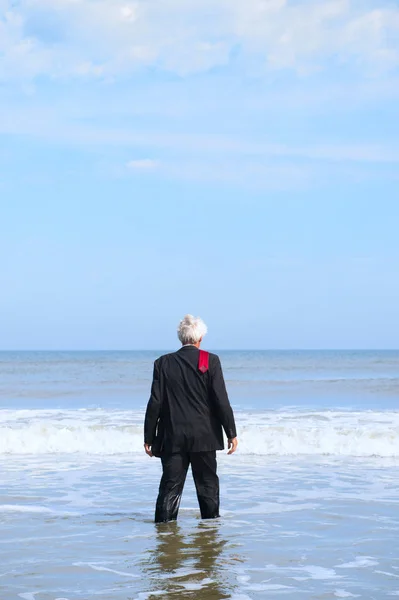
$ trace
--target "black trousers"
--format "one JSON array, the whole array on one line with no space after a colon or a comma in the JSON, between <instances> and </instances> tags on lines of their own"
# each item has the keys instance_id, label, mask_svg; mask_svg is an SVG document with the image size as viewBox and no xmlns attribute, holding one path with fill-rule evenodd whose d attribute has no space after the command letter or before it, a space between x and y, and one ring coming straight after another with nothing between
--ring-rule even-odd
<instances>
[{"instance_id":1,"label":"black trousers","mask_svg":"<svg viewBox=\"0 0 399 600\"><path fill-rule=\"evenodd\" d=\"M161 457L163 470L156 506L155 519L156 523L176 520L179 508L184 485L189 465L191 464L202 519L206 519L219 517L219 480L217 474L216 450L207 452L175 453Z\"/></svg>"}]
</instances>

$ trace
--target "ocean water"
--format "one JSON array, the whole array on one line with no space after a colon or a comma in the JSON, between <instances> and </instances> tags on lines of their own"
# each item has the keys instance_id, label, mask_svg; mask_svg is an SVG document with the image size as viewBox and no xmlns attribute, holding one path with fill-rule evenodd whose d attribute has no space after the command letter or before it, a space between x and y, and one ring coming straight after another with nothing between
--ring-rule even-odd
<instances>
[{"instance_id":1,"label":"ocean water","mask_svg":"<svg viewBox=\"0 0 399 600\"><path fill-rule=\"evenodd\" d=\"M399 351L220 352L239 435L239 449L234 456L218 453L221 488L221 519L201 522L191 477L187 482L177 523L155 526L152 522L161 469L159 460L143 455L142 422L151 382L152 364L160 352L0 352L0 600L80 600L223 599L241 600L269 598L308 599L362 598L368 600L399 596Z\"/></svg>"}]
</instances>

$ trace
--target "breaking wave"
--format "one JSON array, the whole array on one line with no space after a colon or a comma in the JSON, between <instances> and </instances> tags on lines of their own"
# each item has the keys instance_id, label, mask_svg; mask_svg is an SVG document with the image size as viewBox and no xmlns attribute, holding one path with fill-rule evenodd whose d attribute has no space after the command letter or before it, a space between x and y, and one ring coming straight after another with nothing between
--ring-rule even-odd
<instances>
[{"instance_id":1,"label":"breaking wave","mask_svg":"<svg viewBox=\"0 0 399 600\"><path fill-rule=\"evenodd\" d=\"M366 457L399 457L399 411L377 411L355 412L333 411L290 411L286 410L251 413L236 412L239 441L239 453L245 455L274 455L281 456L320 455ZM129 454L143 451L143 413L135 411L117 411L92 409L66 411L22 410L0 410L0 454L23 455L65 454L106 455Z\"/></svg>"}]
</instances>

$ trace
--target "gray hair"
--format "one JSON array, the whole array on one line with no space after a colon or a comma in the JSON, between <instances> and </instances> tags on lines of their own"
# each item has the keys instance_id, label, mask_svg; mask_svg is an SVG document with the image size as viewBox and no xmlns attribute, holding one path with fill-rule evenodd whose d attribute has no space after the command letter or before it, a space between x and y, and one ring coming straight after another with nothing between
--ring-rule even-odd
<instances>
[{"instance_id":1,"label":"gray hair","mask_svg":"<svg viewBox=\"0 0 399 600\"><path fill-rule=\"evenodd\" d=\"M201 339L207 332L207 326L200 317L195 317L189 314L187 314L180 322L177 331L179 340L183 345L188 344L194 344L198 343Z\"/></svg>"}]
</instances>

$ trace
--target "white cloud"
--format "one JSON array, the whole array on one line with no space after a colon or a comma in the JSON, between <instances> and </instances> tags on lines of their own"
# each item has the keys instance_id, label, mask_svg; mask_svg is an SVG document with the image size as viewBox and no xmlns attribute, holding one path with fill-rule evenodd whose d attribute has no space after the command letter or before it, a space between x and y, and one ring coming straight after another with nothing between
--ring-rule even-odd
<instances>
[{"instance_id":1,"label":"white cloud","mask_svg":"<svg viewBox=\"0 0 399 600\"><path fill-rule=\"evenodd\" d=\"M127 164L128 169L131 170L141 171L152 170L158 167L158 162L152 159L146 158L142 158L144 159L138 159L129 161Z\"/></svg>"},{"instance_id":2,"label":"white cloud","mask_svg":"<svg viewBox=\"0 0 399 600\"><path fill-rule=\"evenodd\" d=\"M327 59L335 59L342 64L349 61L362 62L373 68L377 66L390 68L399 65L399 38L389 40L389 35L397 36L399 32L399 9L387 3L385 7L377 8L382 3L364 3L348 0L334 0L291 2L284 0L271 0L267 1L247 0L246 4L238 2L236 30L239 38L243 40L246 48L264 55L270 67L275 69L290 68L300 71L307 67L323 67L323 62Z\"/></svg>"},{"instance_id":3,"label":"white cloud","mask_svg":"<svg viewBox=\"0 0 399 600\"><path fill-rule=\"evenodd\" d=\"M60 78L79 76L101 76L106 78L130 75L136 68L150 65L182 75L208 70L229 63L231 51L238 51L248 64L256 63L259 69L290 69L298 73L322 69L327 61L379 71L399 67L399 7L387 1L371 0L367 3L359 0L195 0L21 0L2 0L0 6L5 16L0 22L0 80L29 79L42 75Z\"/></svg>"},{"instance_id":4,"label":"white cloud","mask_svg":"<svg viewBox=\"0 0 399 600\"><path fill-rule=\"evenodd\" d=\"M121 176L143 173L164 177L234 184L265 189L302 188L315 180L332 181L336 172L345 177L363 177L363 173L390 178L399 163L399 151L394 126L399 89L399 79L394 71L399 65L399 5L383 0L0 0L0 82L3 92L0 101L0 133L21 136L22 144L43 141L42 147L69 147L93 157ZM199 75L187 78L175 75Z\"/></svg>"}]
</instances>

